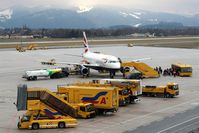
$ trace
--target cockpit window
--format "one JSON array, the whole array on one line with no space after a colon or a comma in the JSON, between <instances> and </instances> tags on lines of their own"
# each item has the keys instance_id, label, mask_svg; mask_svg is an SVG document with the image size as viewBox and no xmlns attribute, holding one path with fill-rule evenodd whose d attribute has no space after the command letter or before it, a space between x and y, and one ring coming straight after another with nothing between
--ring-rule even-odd
<instances>
[{"instance_id":1,"label":"cockpit window","mask_svg":"<svg viewBox=\"0 0 199 133\"><path fill-rule=\"evenodd\" d=\"M119 61L113 61L111 60L107 63L117 63Z\"/></svg>"}]
</instances>

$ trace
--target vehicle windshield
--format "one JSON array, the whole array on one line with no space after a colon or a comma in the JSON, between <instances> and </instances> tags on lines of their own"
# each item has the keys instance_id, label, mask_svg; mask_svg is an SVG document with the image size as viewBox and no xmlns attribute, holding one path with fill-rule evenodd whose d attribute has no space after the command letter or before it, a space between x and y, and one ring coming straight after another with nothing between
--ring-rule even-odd
<instances>
[{"instance_id":1,"label":"vehicle windshield","mask_svg":"<svg viewBox=\"0 0 199 133\"><path fill-rule=\"evenodd\" d=\"M178 85L172 85L168 86L168 88L174 90L178 90Z\"/></svg>"},{"instance_id":2,"label":"vehicle windshield","mask_svg":"<svg viewBox=\"0 0 199 133\"><path fill-rule=\"evenodd\" d=\"M192 72L192 68L181 68L181 72Z\"/></svg>"},{"instance_id":3,"label":"vehicle windshield","mask_svg":"<svg viewBox=\"0 0 199 133\"><path fill-rule=\"evenodd\" d=\"M87 112L95 111L94 105L88 105L84 108L86 108Z\"/></svg>"},{"instance_id":4,"label":"vehicle windshield","mask_svg":"<svg viewBox=\"0 0 199 133\"><path fill-rule=\"evenodd\" d=\"M127 90L123 90L119 91L119 94L122 95L128 95L129 93L129 91Z\"/></svg>"},{"instance_id":5,"label":"vehicle windshield","mask_svg":"<svg viewBox=\"0 0 199 133\"><path fill-rule=\"evenodd\" d=\"M30 121L30 116L24 115L23 116L21 120L22 122L26 122Z\"/></svg>"}]
</instances>

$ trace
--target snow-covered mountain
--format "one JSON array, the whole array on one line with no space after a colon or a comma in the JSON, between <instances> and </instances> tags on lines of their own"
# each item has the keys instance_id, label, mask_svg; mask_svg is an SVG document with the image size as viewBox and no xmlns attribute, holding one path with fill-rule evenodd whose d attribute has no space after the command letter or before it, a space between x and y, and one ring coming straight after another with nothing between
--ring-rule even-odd
<instances>
[{"instance_id":1,"label":"snow-covered mountain","mask_svg":"<svg viewBox=\"0 0 199 133\"><path fill-rule=\"evenodd\" d=\"M172 14L167 13L151 12L142 10L132 9L125 9L110 7L91 7L81 6L77 8L77 7L70 9L55 9L44 7L46 8L28 8L22 7L7 9L0 11L0 27L10 28L15 27L21 27L22 25L26 25L32 28L95 28L108 27L120 25L126 25L131 26L138 27L146 25L152 25L157 24L160 22L172 22L181 23L186 26L199 26L199 15L187 16Z\"/></svg>"},{"instance_id":2,"label":"snow-covered mountain","mask_svg":"<svg viewBox=\"0 0 199 133\"><path fill-rule=\"evenodd\" d=\"M11 19L13 13L12 9L7 9L0 11L0 22L3 22L8 20Z\"/></svg>"}]
</instances>

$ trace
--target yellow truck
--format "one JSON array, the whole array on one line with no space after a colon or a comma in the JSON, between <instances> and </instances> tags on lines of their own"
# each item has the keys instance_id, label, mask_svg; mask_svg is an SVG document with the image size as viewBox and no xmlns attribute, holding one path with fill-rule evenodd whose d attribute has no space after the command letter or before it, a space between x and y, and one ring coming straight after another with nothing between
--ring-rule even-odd
<instances>
[{"instance_id":1,"label":"yellow truck","mask_svg":"<svg viewBox=\"0 0 199 133\"><path fill-rule=\"evenodd\" d=\"M29 109L26 112L19 121L17 126L18 126L19 129L32 129L34 130L42 128L60 128L71 127L75 127L77 124L77 120L71 117L72 116L67 116L63 115L55 110L49 107L38 100L29 100L27 105Z\"/></svg>"},{"instance_id":2,"label":"yellow truck","mask_svg":"<svg viewBox=\"0 0 199 133\"><path fill-rule=\"evenodd\" d=\"M101 79L99 80L93 80L89 83L78 83L72 84L70 85L76 86L99 87L98 89L105 87L116 87L118 88L119 98L119 106L123 106L127 105L131 103L135 103L139 101L138 95L142 95L142 89L141 80L122 79Z\"/></svg>"},{"instance_id":3,"label":"yellow truck","mask_svg":"<svg viewBox=\"0 0 199 133\"><path fill-rule=\"evenodd\" d=\"M36 50L40 49L43 50L48 48L45 47L40 47L36 44L26 44L26 46L22 46L22 44L20 45L16 45L16 50L20 52L25 52L27 50Z\"/></svg>"},{"instance_id":4,"label":"yellow truck","mask_svg":"<svg viewBox=\"0 0 199 133\"><path fill-rule=\"evenodd\" d=\"M118 110L119 102L118 88L112 87L101 87L83 86L65 85L58 85L57 89L57 93L66 95L66 100L70 103L92 103L96 109L97 113L101 114L102 113L111 112L115 112Z\"/></svg>"},{"instance_id":5,"label":"yellow truck","mask_svg":"<svg viewBox=\"0 0 199 133\"><path fill-rule=\"evenodd\" d=\"M171 66L172 70L176 72L176 75L183 77L187 76L188 77L192 76L192 66L187 64L182 64L178 63L176 64L172 64Z\"/></svg>"},{"instance_id":6,"label":"yellow truck","mask_svg":"<svg viewBox=\"0 0 199 133\"><path fill-rule=\"evenodd\" d=\"M165 86L152 86L146 85L148 86L143 86L142 93L143 96L154 96L152 97L160 96L164 96L166 98L173 98L174 96L178 96L179 94L179 87L177 83L170 82L172 83L169 83Z\"/></svg>"},{"instance_id":7,"label":"yellow truck","mask_svg":"<svg viewBox=\"0 0 199 133\"><path fill-rule=\"evenodd\" d=\"M124 101L125 105L129 103L137 103L135 102L139 101L138 96L141 95L142 95L142 84L141 80L124 79L102 79L100 80L93 80L93 83L104 84L111 84L109 85L114 86L120 88L120 90L123 90L124 96L123 94L123 99L126 99L126 101ZM126 92L128 92L128 95L126 95ZM121 93L120 91L119 93ZM126 98L127 97L129 98Z\"/></svg>"},{"instance_id":8,"label":"yellow truck","mask_svg":"<svg viewBox=\"0 0 199 133\"><path fill-rule=\"evenodd\" d=\"M130 100L129 102L129 90L125 88L118 88L119 98L119 106L124 106L128 104L129 104ZM103 89L105 87L114 87L110 84L99 84L95 82L96 83L80 83L72 84L70 85L78 86L93 87L98 87L98 89L102 88Z\"/></svg>"}]
</instances>

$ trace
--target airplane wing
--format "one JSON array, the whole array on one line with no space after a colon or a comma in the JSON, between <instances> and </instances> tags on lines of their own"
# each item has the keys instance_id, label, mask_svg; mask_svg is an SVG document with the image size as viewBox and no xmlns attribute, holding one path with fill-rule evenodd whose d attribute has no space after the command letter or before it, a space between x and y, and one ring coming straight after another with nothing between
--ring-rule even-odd
<instances>
[{"instance_id":1,"label":"airplane wing","mask_svg":"<svg viewBox=\"0 0 199 133\"><path fill-rule=\"evenodd\" d=\"M99 65L97 64L89 64L83 63L79 63L65 62L56 62L56 64L60 64L71 65L83 66L88 67L99 67Z\"/></svg>"},{"instance_id":2,"label":"airplane wing","mask_svg":"<svg viewBox=\"0 0 199 133\"><path fill-rule=\"evenodd\" d=\"M131 61L139 62L145 60L151 60L153 58L142 58L133 60Z\"/></svg>"},{"instance_id":3,"label":"airplane wing","mask_svg":"<svg viewBox=\"0 0 199 133\"><path fill-rule=\"evenodd\" d=\"M70 54L64 54L64 55L76 57L81 57L82 59L82 55L78 55Z\"/></svg>"},{"instance_id":4,"label":"airplane wing","mask_svg":"<svg viewBox=\"0 0 199 133\"><path fill-rule=\"evenodd\" d=\"M131 61L138 62L146 60L151 60L153 58L142 58L138 59L126 58L122 58L122 61Z\"/></svg>"}]
</instances>

